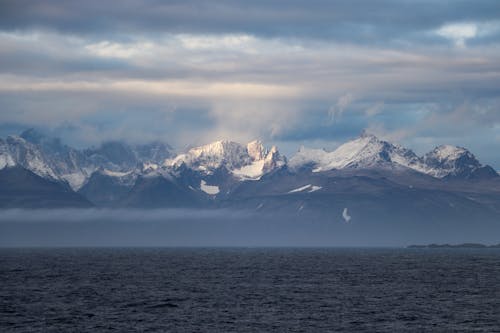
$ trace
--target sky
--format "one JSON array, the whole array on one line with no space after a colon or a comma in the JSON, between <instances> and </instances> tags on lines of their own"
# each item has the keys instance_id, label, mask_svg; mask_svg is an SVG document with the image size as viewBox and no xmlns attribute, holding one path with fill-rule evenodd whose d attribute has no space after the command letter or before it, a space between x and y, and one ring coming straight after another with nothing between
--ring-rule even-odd
<instances>
[{"instance_id":1,"label":"sky","mask_svg":"<svg viewBox=\"0 0 500 333\"><path fill-rule=\"evenodd\" d=\"M207 1L193 0L171 1L43 1L1 0L0 5L0 134L11 134L29 127L36 127L80 147L95 145L104 140L121 139L142 142L161 139L180 150L222 139L244 142L259 139L290 154L301 146L333 148L366 130L383 138L409 147L421 154L440 144L453 144L467 147L483 162L500 169L500 1L406 1L402 0L350 1Z\"/></svg>"}]
</instances>

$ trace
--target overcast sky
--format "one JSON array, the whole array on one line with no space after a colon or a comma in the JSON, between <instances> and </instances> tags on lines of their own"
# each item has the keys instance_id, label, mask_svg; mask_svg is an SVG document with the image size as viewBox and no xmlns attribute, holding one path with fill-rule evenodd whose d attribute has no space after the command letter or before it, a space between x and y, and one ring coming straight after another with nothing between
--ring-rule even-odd
<instances>
[{"instance_id":1,"label":"overcast sky","mask_svg":"<svg viewBox=\"0 0 500 333\"><path fill-rule=\"evenodd\" d=\"M500 167L500 1L310 1L132 1L43 1L1 0L0 8L0 133L16 132L26 127L37 127L69 140L73 145L88 146L104 140L124 138L131 141L164 140L180 149L221 139L230 139L242 142L258 138L269 144L276 143L288 154L301 146L333 148L341 142L355 137L364 129L423 153L438 144L449 143L468 147L484 162Z\"/></svg>"}]
</instances>

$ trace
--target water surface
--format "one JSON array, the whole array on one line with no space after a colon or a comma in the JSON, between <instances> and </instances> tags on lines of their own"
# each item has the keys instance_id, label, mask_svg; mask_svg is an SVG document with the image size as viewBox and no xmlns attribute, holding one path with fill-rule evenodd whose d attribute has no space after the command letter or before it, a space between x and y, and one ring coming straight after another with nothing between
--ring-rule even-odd
<instances>
[{"instance_id":1,"label":"water surface","mask_svg":"<svg viewBox=\"0 0 500 333\"><path fill-rule=\"evenodd\" d=\"M472 331L485 332L500 331L500 250L496 249L287 249L195 248L191 249L147 248L112 249L94 248L62 248L58 249L0 249L0 331L7 332L250 332L407 331Z\"/></svg>"}]
</instances>

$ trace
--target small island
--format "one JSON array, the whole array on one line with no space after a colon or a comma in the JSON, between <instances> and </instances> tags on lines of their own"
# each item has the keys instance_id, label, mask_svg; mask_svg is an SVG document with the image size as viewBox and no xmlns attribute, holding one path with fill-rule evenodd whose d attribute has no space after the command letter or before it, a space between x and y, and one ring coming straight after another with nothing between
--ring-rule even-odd
<instances>
[{"instance_id":1,"label":"small island","mask_svg":"<svg viewBox=\"0 0 500 333\"><path fill-rule=\"evenodd\" d=\"M473 243L451 244L436 244L432 243L434 244L420 245L410 245L406 247L409 248L413 249L428 248L433 248L431 249L438 248L475 248L473 249L482 248L500 248L500 243L495 245L488 245L477 243Z\"/></svg>"}]
</instances>

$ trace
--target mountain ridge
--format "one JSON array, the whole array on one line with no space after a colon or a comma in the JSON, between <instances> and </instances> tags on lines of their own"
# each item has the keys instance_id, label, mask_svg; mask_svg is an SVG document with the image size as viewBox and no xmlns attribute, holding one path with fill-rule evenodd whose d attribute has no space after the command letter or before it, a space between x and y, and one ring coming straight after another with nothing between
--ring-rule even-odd
<instances>
[{"instance_id":1,"label":"mountain ridge","mask_svg":"<svg viewBox=\"0 0 500 333\"><path fill-rule=\"evenodd\" d=\"M120 142L106 142L97 147L79 150L67 146L59 140L47 138L31 130L19 136L12 136L0 141L0 169L22 167L41 178L71 189L98 207L233 207L239 209L297 212L315 214L321 212L338 214L348 207L354 221L360 216L370 217L366 212L373 211L373 216L390 216L391 202L398 202L412 214L428 214L426 210L437 216L456 215L456 211L464 210L471 216L500 216L500 177L491 167L482 165L470 151L461 147L443 145L422 156L418 156L410 149L382 140L371 134L365 133L330 152L323 150L302 148L289 160L274 146L268 149L258 140L244 144L228 141L218 141L175 154L170 146L159 142L137 145ZM406 211L398 209L398 214L404 215Z\"/></svg>"}]
</instances>

